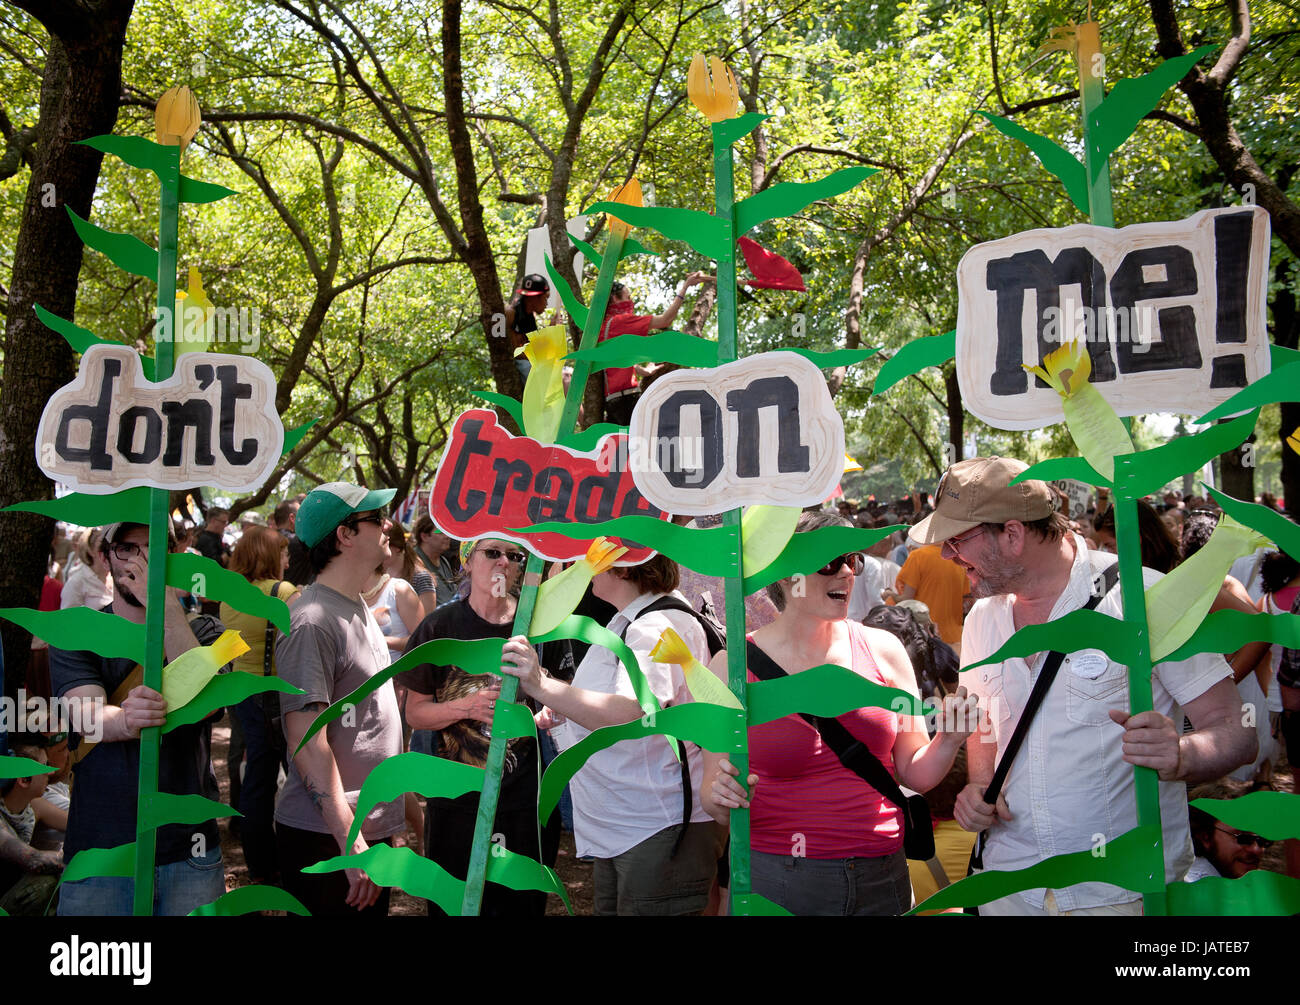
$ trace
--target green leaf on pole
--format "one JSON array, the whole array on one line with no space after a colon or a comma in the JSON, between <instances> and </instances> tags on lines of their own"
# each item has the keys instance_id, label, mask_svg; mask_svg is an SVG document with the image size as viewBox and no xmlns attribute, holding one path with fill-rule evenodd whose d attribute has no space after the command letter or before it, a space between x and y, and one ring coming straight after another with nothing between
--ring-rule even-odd
<instances>
[{"instance_id":1,"label":"green leaf on pole","mask_svg":"<svg viewBox=\"0 0 1300 1005\"><path fill-rule=\"evenodd\" d=\"M704 575L724 576L734 569L736 557L727 543L730 539L726 528L688 528L646 516L625 516L610 520L592 523L544 522L525 527L511 528L516 533L554 533L563 535L578 534L578 540L587 540L598 536L617 537L658 551Z\"/></svg>"},{"instance_id":2,"label":"green leaf on pole","mask_svg":"<svg viewBox=\"0 0 1300 1005\"><path fill-rule=\"evenodd\" d=\"M659 253L647 248L635 239L629 236L624 239L624 243L619 258L619 262L635 255L647 255L659 257Z\"/></svg>"},{"instance_id":3,"label":"green leaf on pole","mask_svg":"<svg viewBox=\"0 0 1300 1005\"><path fill-rule=\"evenodd\" d=\"M593 246L587 242L566 231L566 233L571 243L583 253L587 262L591 264L599 271L603 260L601 254L596 252Z\"/></svg>"},{"instance_id":4,"label":"green leaf on pole","mask_svg":"<svg viewBox=\"0 0 1300 1005\"><path fill-rule=\"evenodd\" d=\"M287 694L303 694L301 690L276 676L249 673L244 671L231 671L213 676L196 696L181 707L167 713L163 730L163 735L178 727L199 722L218 709L235 706L252 695L269 691L276 691Z\"/></svg>"},{"instance_id":5,"label":"green leaf on pole","mask_svg":"<svg viewBox=\"0 0 1300 1005\"><path fill-rule=\"evenodd\" d=\"M166 171L169 161L168 151L163 145L142 136L103 134L77 141L77 145L84 145L116 157L128 165L136 168L150 171L161 178Z\"/></svg>"},{"instance_id":6,"label":"green leaf on pole","mask_svg":"<svg viewBox=\"0 0 1300 1005\"><path fill-rule=\"evenodd\" d=\"M1166 60L1151 71L1139 77L1119 79L1107 96L1088 116L1088 135L1094 151L1093 164L1094 180L1100 173L1101 165L1107 164L1107 158L1129 138L1145 115L1157 107L1166 91L1181 80L1201 58L1217 49L1216 45L1204 45L1189 53Z\"/></svg>"},{"instance_id":7,"label":"green leaf on pole","mask_svg":"<svg viewBox=\"0 0 1300 1005\"><path fill-rule=\"evenodd\" d=\"M533 715L528 706L511 701L498 700L495 706L492 727L493 735L500 735L507 739L520 738L536 738L536 727Z\"/></svg>"},{"instance_id":8,"label":"green leaf on pole","mask_svg":"<svg viewBox=\"0 0 1300 1005\"><path fill-rule=\"evenodd\" d=\"M593 425L583 430L558 438L557 444L579 452L589 452L594 450L601 439L605 436L627 431L627 427L612 423L601 422Z\"/></svg>"},{"instance_id":9,"label":"green leaf on pole","mask_svg":"<svg viewBox=\"0 0 1300 1005\"><path fill-rule=\"evenodd\" d=\"M1271 370L1277 370L1300 361L1300 350L1291 349L1270 342L1269 349Z\"/></svg>"},{"instance_id":10,"label":"green leaf on pole","mask_svg":"<svg viewBox=\"0 0 1300 1005\"><path fill-rule=\"evenodd\" d=\"M745 894L739 894L735 896L735 913L739 916L792 916L791 912L760 895L752 892Z\"/></svg>"},{"instance_id":11,"label":"green leaf on pole","mask_svg":"<svg viewBox=\"0 0 1300 1005\"><path fill-rule=\"evenodd\" d=\"M1043 480L1048 481L1068 478L1086 482L1095 486L1112 487L1112 482L1101 475L1082 457L1071 457L1067 458L1053 458L1035 463L1011 480L1009 484L1013 486L1025 480Z\"/></svg>"},{"instance_id":12,"label":"green leaf on pole","mask_svg":"<svg viewBox=\"0 0 1300 1005\"><path fill-rule=\"evenodd\" d=\"M685 367L710 368L717 365L717 342L671 330L645 336L630 334L616 336L586 350L577 350L568 354L569 359L590 361L593 372L613 367L627 367L644 362L669 362Z\"/></svg>"},{"instance_id":13,"label":"green leaf on pole","mask_svg":"<svg viewBox=\"0 0 1300 1005\"><path fill-rule=\"evenodd\" d=\"M367 816L378 804L392 801L408 792L429 798L453 799L470 792L480 792L485 772L483 768L444 758L412 751L385 758L367 774L358 795L353 824L348 836L349 847L354 843Z\"/></svg>"},{"instance_id":14,"label":"green leaf on pole","mask_svg":"<svg viewBox=\"0 0 1300 1005\"><path fill-rule=\"evenodd\" d=\"M459 915L466 882L453 876L432 860L418 854L411 848L376 844L357 855L340 855L304 868L303 873L319 874L356 868L364 870L368 877L378 885L399 888L410 895L432 901L449 915Z\"/></svg>"},{"instance_id":15,"label":"green leaf on pole","mask_svg":"<svg viewBox=\"0 0 1300 1005\"><path fill-rule=\"evenodd\" d=\"M1259 414L1259 408L1226 423L1217 424L1194 435L1177 438L1157 447L1141 452L1134 461L1126 466L1127 476L1122 483L1117 479L1115 489L1129 498L1139 498L1158 490L1168 482L1186 473L1198 471L1204 464L1215 457L1240 445L1254 430Z\"/></svg>"},{"instance_id":16,"label":"green leaf on pole","mask_svg":"<svg viewBox=\"0 0 1300 1005\"><path fill-rule=\"evenodd\" d=\"M888 709L902 715L924 716L928 711L920 699L906 691L873 682L844 667L832 664L825 664L772 680L749 683L747 687L748 725L752 727L776 720L795 713L805 713L825 718L832 718L858 708L873 707Z\"/></svg>"},{"instance_id":17,"label":"green leaf on pole","mask_svg":"<svg viewBox=\"0 0 1300 1005\"><path fill-rule=\"evenodd\" d=\"M712 130L715 149L731 146L752 132L771 116L765 113L747 112L747 113L712 124Z\"/></svg>"},{"instance_id":18,"label":"green leaf on pole","mask_svg":"<svg viewBox=\"0 0 1300 1005\"><path fill-rule=\"evenodd\" d=\"M670 240L682 241L707 258L717 259L730 253L727 229L719 218L705 212L672 207L641 207L608 201L594 204L586 209L584 213L606 213L634 227L654 230Z\"/></svg>"},{"instance_id":19,"label":"green leaf on pole","mask_svg":"<svg viewBox=\"0 0 1300 1005\"><path fill-rule=\"evenodd\" d=\"M470 391L470 393L503 409L513 419L522 433L526 434L521 402L499 392L485 391Z\"/></svg>"},{"instance_id":20,"label":"green leaf on pole","mask_svg":"<svg viewBox=\"0 0 1300 1005\"><path fill-rule=\"evenodd\" d=\"M1048 622L1027 626L1014 633L998 650L984 659L962 667L962 673L987 664L999 663L1013 657L1025 657L1035 653L1055 651L1070 653L1083 649L1100 649L1114 662L1127 666L1137 661L1141 637L1136 625L1090 609L1080 609Z\"/></svg>"},{"instance_id":21,"label":"green leaf on pole","mask_svg":"<svg viewBox=\"0 0 1300 1005\"><path fill-rule=\"evenodd\" d=\"M189 917L231 917L266 911L281 911L300 916L310 916L310 912L290 893L277 887L255 884L234 889L224 894L209 904L202 905L189 913Z\"/></svg>"},{"instance_id":22,"label":"green leaf on pole","mask_svg":"<svg viewBox=\"0 0 1300 1005\"><path fill-rule=\"evenodd\" d=\"M1201 810L1231 827L1259 835L1267 840L1277 841L1300 838L1300 795L1266 790L1252 792L1235 799L1197 799L1190 801L1189 805Z\"/></svg>"},{"instance_id":23,"label":"green leaf on pole","mask_svg":"<svg viewBox=\"0 0 1300 1005\"><path fill-rule=\"evenodd\" d=\"M573 912L565 887L554 871L529 856L514 852L503 846L493 846L487 861L486 880L517 891L533 890L558 895L571 916Z\"/></svg>"},{"instance_id":24,"label":"green leaf on pole","mask_svg":"<svg viewBox=\"0 0 1300 1005\"><path fill-rule=\"evenodd\" d=\"M58 769L26 757L6 755L0 755L0 780L19 778L24 778L56 772Z\"/></svg>"},{"instance_id":25,"label":"green leaf on pole","mask_svg":"<svg viewBox=\"0 0 1300 1005\"><path fill-rule=\"evenodd\" d=\"M1235 499L1202 482L1203 487L1225 512L1241 523L1261 533L1293 558L1300 560L1300 527L1290 522L1286 517L1267 506Z\"/></svg>"},{"instance_id":26,"label":"green leaf on pole","mask_svg":"<svg viewBox=\"0 0 1300 1005\"><path fill-rule=\"evenodd\" d=\"M1214 422L1229 415L1272 403L1300 401L1300 361L1283 367L1274 369L1269 374L1238 392L1229 399L1196 420L1198 424Z\"/></svg>"},{"instance_id":27,"label":"green leaf on pole","mask_svg":"<svg viewBox=\"0 0 1300 1005\"><path fill-rule=\"evenodd\" d=\"M93 495L75 492L55 499L15 503L0 512L19 511L38 513L60 521L84 527L102 526L118 522L147 523L149 514L149 488L137 487L106 495Z\"/></svg>"},{"instance_id":28,"label":"green leaf on pole","mask_svg":"<svg viewBox=\"0 0 1300 1005\"><path fill-rule=\"evenodd\" d=\"M167 556L167 584L210 600L225 602L243 613L268 620L287 636L290 632L289 607L284 601L269 596L240 574L227 570L211 559L188 553L174 553Z\"/></svg>"},{"instance_id":29,"label":"green leaf on pole","mask_svg":"<svg viewBox=\"0 0 1300 1005\"><path fill-rule=\"evenodd\" d=\"M140 825L154 828L174 824L197 824L221 818L243 815L229 805L195 794L181 795L164 792L156 792L146 799L138 818Z\"/></svg>"},{"instance_id":30,"label":"green leaf on pole","mask_svg":"<svg viewBox=\"0 0 1300 1005\"><path fill-rule=\"evenodd\" d=\"M158 252L134 236L105 230L83 219L74 211L65 205L66 210L78 235L85 245L103 254L119 268L126 272L156 282L158 271Z\"/></svg>"},{"instance_id":31,"label":"green leaf on pole","mask_svg":"<svg viewBox=\"0 0 1300 1005\"><path fill-rule=\"evenodd\" d=\"M955 329L941 335L918 338L906 344L885 362L877 376L873 388L873 394L881 394L902 380L932 366L941 366L955 357Z\"/></svg>"},{"instance_id":32,"label":"green leaf on pole","mask_svg":"<svg viewBox=\"0 0 1300 1005\"><path fill-rule=\"evenodd\" d=\"M96 335L92 332L54 314L37 305L32 306L39 320L49 328L64 338L74 351L82 354L91 346L97 344L116 345L125 345ZM154 381L154 361L152 357L140 355L143 373L148 380Z\"/></svg>"},{"instance_id":33,"label":"green leaf on pole","mask_svg":"<svg viewBox=\"0 0 1300 1005\"><path fill-rule=\"evenodd\" d=\"M572 614L555 628L542 635L530 636L530 642L539 643L560 640L575 640L604 647L614 654L628 675L638 704L647 712L658 710L661 706L649 685L634 653L618 635L587 616Z\"/></svg>"},{"instance_id":34,"label":"green leaf on pole","mask_svg":"<svg viewBox=\"0 0 1300 1005\"><path fill-rule=\"evenodd\" d=\"M1163 659L1169 662L1179 662L1201 653L1233 653L1243 645L1252 641L1267 641L1290 648L1300 649L1300 616L1287 613L1272 615L1263 613L1249 614L1243 611L1226 609L1210 613L1187 641Z\"/></svg>"},{"instance_id":35,"label":"green leaf on pole","mask_svg":"<svg viewBox=\"0 0 1300 1005\"><path fill-rule=\"evenodd\" d=\"M237 191L215 183L201 181L182 175L180 179L179 194L179 202L193 204L206 204L215 202L233 195L238 195Z\"/></svg>"},{"instance_id":36,"label":"green leaf on pole","mask_svg":"<svg viewBox=\"0 0 1300 1005\"><path fill-rule=\"evenodd\" d=\"M812 574L833 557L855 550L864 550L895 531L906 530L906 525L892 525L887 527L870 529L839 526L824 527L795 534L774 561L765 568L744 578L743 592L746 596L754 593L773 582L798 574ZM693 565L699 559L691 559Z\"/></svg>"},{"instance_id":37,"label":"green leaf on pole","mask_svg":"<svg viewBox=\"0 0 1300 1005\"><path fill-rule=\"evenodd\" d=\"M19 625L36 637L57 642L60 649L91 652L106 658L125 658L140 662L144 660L145 642L144 625L131 622L120 616L83 607L76 607L53 611L43 612L27 608L0 608L0 617Z\"/></svg>"},{"instance_id":38,"label":"green leaf on pole","mask_svg":"<svg viewBox=\"0 0 1300 1005\"><path fill-rule=\"evenodd\" d=\"M1065 188L1067 195L1084 216L1089 214L1089 190L1086 170L1077 158L1051 139L1026 129L1009 119L982 111L976 111L1002 133L1022 143L1034 153L1045 169L1059 180Z\"/></svg>"},{"instance_id":39,"label":"green leaf on pole","mask_svg":"<svg viewBox=\"0 0 1300 1005\"><path fill-rule=\"evenodd\" d=\"M134 875L135 842L108 848L88 848L76 853L66 866L60 878L59 884L76 882L91 877L130 877Z\"/></svg>"},{"instance_id":40,"label":"green leaf on pole","mask_svg":"<svg viewBox=\"0 0 1300 1005\"><path fill-rule=\"evenodd\" d=\"M789 347L782 349L801 356L812 362L821 369L827 369L858 364L872 357L880 351L882 347L874 347L862 349L845 349L829 351L819 351Z\"/></svg>"},{"instance_id":41,"label":"green leaf on pole","mask_svg":"<svg viewBox=\"0 0 1300 1005\"><path fill-rule=\"evenodd\" d=\"M1237 880L1211 876L1192 883L1171 883L1167 888L1167 907L1169 915L1219 916L1289 916L1300 913L1300 879L1256 868Z\"/></svg>"},{"instance_id":42,"label":"green leaf on pole","mask_svg":"<svg viewBox=\"0 0 1300 1005\"><path fill-rule=\"evenodd\" d=\"M791 216L817 201L835 197L849 190L880 170L873 167L854 166L838 170L814 182L790 182L780 183L763 190L737 203L734 210L736 236L741 236L766 221Z\"/></svg>"},{"instance_id":43,"label":"green leaf on pole","mask_svg":"<svg viewBox=\"0 0 1300 1005\"><path fill-rule=\"evenodd\" d=\"M314 419L285 432L282 451L282 456L286 455L297 446L311 428L318 420Z\"/></svg>"},{"instance_id":44,"label":"green leaf on pole","mask_svg":"<svg viewBox=\"0 0 1300 1005\"><path fill-rule=\"evenodd\" d=\"M567 311L579 329L585 328L589 314L589 309L578 300L577 296L566 281L560 277L551 260L549 255L544 255L544 264L547 272Z\"/></svg>"}]
</instances>

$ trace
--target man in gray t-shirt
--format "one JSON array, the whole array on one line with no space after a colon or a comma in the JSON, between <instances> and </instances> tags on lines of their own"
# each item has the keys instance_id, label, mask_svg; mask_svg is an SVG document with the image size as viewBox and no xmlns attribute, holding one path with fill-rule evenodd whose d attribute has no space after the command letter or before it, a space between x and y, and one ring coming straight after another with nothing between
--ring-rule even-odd
<instances>
[{"instance_id":1,"label":"man in gray t-shirt","mask_svg":"<svg viewBox=\"0 0 1300 1005\"><path fill-rule=\"evenodd\" d=\"M279 638L276 648L277 673L304 693L280 697L288 750L295 751L313 722L324 708L350 694L389 664L387 642L360 595L368 576L388 557L387 520L378 509L391 501L395 490L369 490L344 483L327 483L308 494L297 515L298 537L308 546L316 577L291 609L291 634ZM402 752L402 731L393 685L388 681L312 737L294 757L275 809L277 846L284 885L313 915L388 914L388 889L377 887L359 868L312 875L301 870L317 862L343 854L360 854L374 844L387 843L406 826L402 799L380 804L367 815L356 841L348 845L359 790L372 769L386 758Z\"/></svg>"}]
</instances>

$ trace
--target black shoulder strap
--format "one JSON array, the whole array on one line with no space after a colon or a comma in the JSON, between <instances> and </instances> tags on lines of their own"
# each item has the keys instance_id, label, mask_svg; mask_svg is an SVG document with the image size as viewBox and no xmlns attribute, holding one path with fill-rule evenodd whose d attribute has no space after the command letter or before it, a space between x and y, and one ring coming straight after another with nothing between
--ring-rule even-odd
<instances>
[{"instance_id":1,"label":"black shoulder strap","mask_svg":"<svg viewBox=\"0 0 1300 1005\"><path fill-rule=\"evenodd\" d=\"M273 667L273 656L275 639L277 630L273 623L268 619L265 632L263 674L267 676L271 675ZM269 596L277 600L279 590L285 581L277 581L272 585Z\"/></svg>"},{"instance_id":2,"label":"black shoulder strap","mask_svg":"<svg viewBox=\"0 0 1300 1005\"><path fill-rule=\"evenodd\" d=\"M884 764L860 741L855 738L837 719L819 717L800 712L801 717L813 727L846 767L900 809L905 809L906 798ZM788 675L786 671L752 641L747 640L748 669L758 678L765 681Z\"/></svg>"},{"instance_id":3,"label":"black shoulder strap","mask_svg":"<svg viewBox=\"0 0 1300 1005\"><path fill-rule=\"evenodd\" d=\"M650 603L638 613L637 619L649 613L667 610L677 610L692 615L704 632L711 656L725 648L725 636L720 633L718 627L703 613L695 610L687 603L669 594ZM625 638L627 628L623 634Z\"/></svg>"},{"instance_id":4,"label":"black shoulder strap","mask_svg":"<svg viewBox=\"0 0 1300 1005\"><path fill-rule=\"evenodd\" d=\"M984 794L985 801L991 804L995 802L1009 772L1011 764L1026 736L1033 719L1056 675L1065 656L1064 652L1052 651L1047 658L1015 727L1002 757ZM1118 576L1119 565L1116 561L1101 573L1101 588L1098 589L1094 577L1092 595L1083 609L1088 610L1094 609L1115 586Z\"/></svg>"}]
</instances>

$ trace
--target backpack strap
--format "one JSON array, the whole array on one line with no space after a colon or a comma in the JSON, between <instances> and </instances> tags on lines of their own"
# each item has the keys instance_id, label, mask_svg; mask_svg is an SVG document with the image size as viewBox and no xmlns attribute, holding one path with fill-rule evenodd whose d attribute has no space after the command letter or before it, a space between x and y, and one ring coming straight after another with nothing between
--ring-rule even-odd
<instances>
[{"instance_id":1,"label":"backpack strap","mask_svg":"<svg viewBox=\"0 0 1300 1005\"><path fill-rule=\"evenodd\" d=\"M264 647L263 676L270 676L273 671L273 662L274 646L276 635L276 628L268 619L266 625ZM269 596L274 599L278 599L278 592L285 581L277 581L272 585Z\"/></svg>"}]
</instances>

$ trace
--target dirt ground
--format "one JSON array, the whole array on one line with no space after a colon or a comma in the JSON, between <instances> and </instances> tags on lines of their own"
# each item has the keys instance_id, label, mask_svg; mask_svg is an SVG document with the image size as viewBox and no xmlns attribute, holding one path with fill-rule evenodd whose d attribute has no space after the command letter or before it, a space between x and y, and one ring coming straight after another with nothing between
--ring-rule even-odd
<instances>
[{"instance_id":1,"label":"dirt ground","mask_svg":"<svg viewBox=\"0 0 1300 1005\"><path fill-rule=\"evenodd\" d=\"M567 889L575 915L590 915L592 910L592 865L577 861L572 833L564 833L555 870ZM250 884L240 839L230 831L230 817L220 823L221 842L226 872L227 891ZM227 764L230 736L229 718L224 718L212 728L212 758L223 802L229 803L229 774ZM390 903L390 916L425 916L426 903L394 887ZM563 901L551 894L548 898L547 916L567 916ZM409 830L394 840L397 845L413 846L416 839L414 832Z\"/></svg>"}]
</instances>

